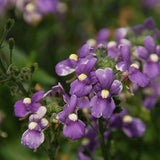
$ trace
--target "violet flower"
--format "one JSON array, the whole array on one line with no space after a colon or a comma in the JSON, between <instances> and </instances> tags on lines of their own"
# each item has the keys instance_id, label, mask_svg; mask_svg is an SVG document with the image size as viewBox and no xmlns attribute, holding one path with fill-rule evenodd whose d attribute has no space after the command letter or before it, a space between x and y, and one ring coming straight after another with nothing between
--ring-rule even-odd
<instances>
[{"instance_id":1,"label":"violet flower","mask_svg":"<svg viewBox=\"0 0 160 160\"><path fill-rule=\"evenodd\" d=\"M45 91L40 91L38 92L34 94L33 94L32 98L27 97L23 99L16 102L14 106L14 111L16 116L22 118L26 116L31 113L36 113L39 108L42 105L37 101L39 101L43 98L44 92Z\"/></svg>"},{"instance_id":2,"label":"violet flower","mask_svg":"<svg viewBox=\"0 0 160 160\"><path fill-rule=\"evenodd\" d=\"M122 129L127 136L130 137L141 137L145 131L146 129L145 125L140 119L132 117L130 115L129 116L127 112L123 107L123 111L120 113L113 115L110 119L108 127L114 129Z\"/></svg>"},{"instance_id":3,"label":"violet flower","mask_svg":"<svg viewBox=\"0 0 160 160\"><path fill-rule=\"evenodd\" d=\"M91 113L94 117L98 118L102 116L105 118L110 118L115 108L115 104L113 99L112 96L116 95L121 91L122 87L122 85L120 81L116 80L114 80L114 75L112 69L108 68L104 69L106 70L100 69L96 70L95 73L95 74L97 78L99 83L98 87L96 91L96 95L91 99L91 105L90 103L91 109Z\"/></svg>"},{"instance_id":4,"label":"violet flower","mask_svg":"<svg viewBox=\"0 0 160 160\"><path fill-rule=\"evenodd\" d=\"M78 119L78 117L75 113L71 113L71 115L70 113L66 120L63 131L64 136L73 140L76 140L84 136L85 134L85 125L82 121Z\"/></svg>"},{"instance_id":5,"label":"violet flower","mask_svg":"<svg viewBox=\"0 0 160 160\"><path fill-rule=\"evenodd\" d=\"M46 129L48 125L48 120L45 118L41 118L37 115L39 114L34 114L29 117L29 121L28 130L25 131L22 136L21 143L25 146L27 146L32 149L37 149L44 141L44 132L43 134L44 129Z\"/></svg>"},{"instance_id":6,"label":"violet flower","mask_svg":"<svg viewBox=\"0 0 160 160\"><path fill-rule=\"evenodd\" d=\"M140 73L139 67L137 63L132 63L131 65L130 50L128 46L121 46L120 49L122 56L122 61L121 61L116 65L116 69L125 72L122 75L122 80L128 77L130 81L131 81L136 84L142 87L146 87L149 83L149 79L141 72Z\"/></svg>"},{"instance_id":7,"label":"violet flower","mask_svg":"<svg viewBox=\"0 0 160 160\"><path fill-rule=\"evenodd\" d=\"M154 40L151 36L147 36L144 41L144 47L142 46L138 46L136 50L136 54L141 60L145 62L143 66L143 72L150 78L155 78L159 76L160 76L160 72L159 55L156 53L158 52L157 49L159 48L156 48L156 43L155 45Z\"/></svg>"},{"instance_id":8,"label":"violet flower","mask_svg":"<svg viewBox=\"0 0 160 160\"><path fill-rule=\"evenodd\" d=\"M90 51L90 46L87 44L85 44L79 49L78 54L79 55L75 54L71 54L68 59L62 61L57 64L55 68L56 72L59 76L65 76L70 74L74 72L78 64L81 63L81 59L83 62L83 59L87 57L89 55Z\"/></svg>"},{"instance_id":9,"label":"violet flower","mask_svg":"<svg viewBox=\"0 0 160 160\"><path fill-rule=\"evenodd\" d=\"M73 94L74 94L79 97L82 97L88 95L91 91L92 87L91 80L91 76L90 74L93 70L95 66L97 60L96 58L92 58L90 59L84 59L84 60L81 64L77 66L76 71L76 72L78 79L72 82L70 86L71 86L70 91L71 96Z\"/></svg>"},{"instance_id":10,"label":"violet flower","mask_svg":"<svg viewBox=\"0 0 160 160\"><path fill-rule=\"evenodd\" d=\"M58 82L58 85L52 87L52 89L45 93L44 96L45 97L46 97L58 94L58 95L63 97L64 102L68 103L69 102L69 98L64 89L60 82Z\"/></svg>"}]
</instances>

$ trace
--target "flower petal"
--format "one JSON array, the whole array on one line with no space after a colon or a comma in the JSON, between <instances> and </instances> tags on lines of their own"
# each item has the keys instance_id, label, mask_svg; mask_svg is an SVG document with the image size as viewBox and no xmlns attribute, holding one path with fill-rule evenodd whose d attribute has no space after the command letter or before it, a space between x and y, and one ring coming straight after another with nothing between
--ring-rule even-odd
<instances>
[{"instance_id":1,"label":"flower petal","mask_svg":"<svg viewBox=\"0 0 160 160\"><path fill-rule=\"evenodd\" d=\"M91 109L91 113L94 117L99 118L102 116L107 119L108 118L110 118L115 108L115 105L113 99L111 99L111 101L105 99L101 99L96 96L92 98L91 101L91 105L90 103Z\"/></svg>"},{"instance_id":2,"label":"flower petal","mask_svg":"<svg viewBox=\"0 0 160 160\"><path fill-rule=\"evenodd\" d=\"M82 97L90 93L91 89L92 89L92 85L86 85L85 83L78 81L80 80L75 80L75 81L71 83L71 87L70 92L71 95L75 94L77 97Z\"/></svg>"},{"instance_id":3,"label":"flower petal","mask_svg":"<svg viewBox=\"0 0 160 160\"><path fill-rule=\"evenodd\" d=\"M157 101L157 98L153 96L148 96L148 98L147 96L143 102L144 107L148 109L149 110L153 109L153 108L155 105Z\"/></svg>"},{"instance_id":4,"label":"flower petal","mask_svg":"<svg viewBox=\"0 0 160 160\"><path fill-rule=\"evenodd\" d=\"M144 64L143 68L143 72L150 78L155 78L159 76L160 76L160 64L158 63L151 63L153 62Z\"/></svg>"},{"instance_id":5,"label":"flower petal","mask_svg":"<svg viewBox=\"0 0 160 160\"><path fill-rule=\"evenodd\" d=\"M114 95L118 95L120 91L121 91L123 87L121 82L117 80L114 80L111 87L110 92L112 96Z\"/></svg>"},{"instance_id":6,"label":"flower petal","mask_svg":"<svg viewBox=\"0 0 160 160\"><path fill-rule=\"evenodd\" d=\"M78 98L78 101L77 106L80 108L87 108L91 105L90 104L88 97L84 96L86 97Z\"/></svg>"},{"instance_id":7,"label":"flower petal","mask_svg":"<svg viewBox=\"0 0 160 160\"><path fill-rule=\"evenodd\" d=\"M132 82L137 84L138 85L142 87L146 87L149 83L149 79L142 73L136 68L134 67L130 67L129 70L129 78Z\"/></svg>"},{"instance_id":8,"label":"flower petal","mask_svg":"<svg viewBox=\"0 0 160 160\"><path fill-rule=\"evenodd\" d=\"M28 146L29 148L34 149L38 148L44 141L44 136L43 132L42 132L31 130L28 129L28 130L23 133L22 137L21 142L24 146Z\"/></svg>"},{"instance_id":9,"label":"flower petal","mask_svg":"<svg viewBox=\"0 0 160 160\"><path fill-rule=\"evenodd\" d=\"M143 124L141 120L137 118L133 118L132 122L128 123L124 123L124 129L123 130L128 137L141 137L145 131L146 129L145 125Z\"/></svg>"},{"instance_id":10,"label":"flower petal","mask_svg":"<svg viewBox=\"0 0 160 160\"><path fill-rule=\"evenodd\" d=\"M104 69L106 70L100 69L96 70L96 76L98 79L103 89L104 88L109 90L113 82L114 78L113 72L112 69L108 68Z\"/></svg>"},{"instance_id":11,"label":"flower petal","mask_svg":"<svg viewBox=\"0 0 160 160\"><path fill-rule=\"evenodd\" d=\"M21 118L24 117L30 113L31 112L27 110L25 105L23 104L23 100L20 100L16 102L14 106L14 111L16 116Z\"/></svg>"},{"instance_id":12,"label":"flower petal","mask_svg":"<svg viewBox=\"0 0 160 160\"><path fill-rule=\"evenodd\" d=\"M151 36L147 36L144 41L144 45L147 50L151 53L154 53L156 49L156 46L154 40Z\"/></svg>"},{"instance_id":13,"label":"flower petal","mask_svg":"<svg viewBox=\"0 0 160 160\"><path fill-rule=\"evenodd\" d=\"M78 52L78 56L81 58L83 58L87 56L89 54L90 50L90 46L88 44L84 44L79 50Z\"/></svg>"},{"instance_id":14,"label":"flower petal","mask_svg":"<svg viewBox=\"0 0 160 160\"><path fill-rule=\"evenodd\" d=\"M55 68L56 72L59 76L65 76L70 74L74 72L75 71L75 67L71 64L69 59L62 61L57 64Z\"/></svg>"},{"instance_id":15,"label":"flower petal","mask_svg":"<svg viewBox=\"0 0 160 160\"><path fill-rule=\"evenodd\" d=\"M38 91L40 92L35 92L37 93L33 94L32 98L32 102L37 102L43 98L44 92L45 91Z\"/></svg>"},{"instance_id":16,"label":"flower petal","mask_svg":"<svg viewBox=\"0 0 160 160\"><path fill-rule=\"evenodd\" d=\"M135 53L136 51L136 56L142 60L147 60L148 56L149 58L149 53L146 48L142 46L139 46L137 47Z\"/></svg>"},{"instance_id":17,"label":"flower petal","mask_svg":"<svg viewBox=\"0 0 160 160\"><path fill-rule=\"evenodd\" d=\"M85 124L80 120L75 121L77 122L73 122L68 125L65 125L63 131L64 136L73 140L76 140L84 136L85 134Z\"/></svg>"}]
</instances>

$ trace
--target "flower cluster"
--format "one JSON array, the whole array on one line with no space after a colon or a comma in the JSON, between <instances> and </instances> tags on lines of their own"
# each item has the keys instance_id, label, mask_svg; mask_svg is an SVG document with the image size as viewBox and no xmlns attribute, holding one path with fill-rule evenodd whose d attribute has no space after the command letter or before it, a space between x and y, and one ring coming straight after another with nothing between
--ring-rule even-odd
<instances>
[{"instance_id":1,"label":"flower cluster","mask_svg":"<svg viewBox=\"0 0 160 160\"><path fill-rule=\"evenodd\" d=\"M74 77L69 81L70 85L69 95L66 93L61 83L52 87L52 89L45 93L41 91L33 95L32 98L25 98L16 102L15 107L15 116L22 118L31 113L29 120L28 130L22 135L22 144L34 149L36 149L44 140L43 130L48 126L48 121L44 117L46 110L39 102L40 99L45 98L58 98L60 107L60 110L50 110L51 114L54 114L54 123L63 126L63 135L68 138L75 140L83 137L83 143L78 152L79 159L93 159L95 149L101 145L102 151L105 152L106 143L110 143L107 141L114 130L121 130L129 137L140 137L144 134L146 127L142 120L133 116L128 113L129 107L121 107L124 106L128 106L132 104L125 105L126 101L124 97L128 95L132 96L139 91L144 99L141 102L146 109L152 109L158 100L160 94L159 90L160 66L160 45L155 44L159 36L159 31L156 27L152 18L148 18L143 24L138 27L128 28L120 28L115 31L115 41L110 41L110 30L106 29L102 29L95 38L89 40L78 50L77 54L71 54L67 59L60 62L55 66L56 73L60 76L65 76L69 75Z\"/></svg>"},{"instance_id":2,"label":"flower cluster","mask_svg":"<svg viewBox=\"0 0 160 160\"><path fill-rule=\"evenodd\" d=\"M44 95L44 91L39 91L32 96L32 98L27 97L23 99L16 102L14 106L15 115L20 118L24 118L28 116L27 115L31 114L29 118L29 121L28 128L24 133L22 136L22 138L21 143L26 146L27 146L32 149L35 149L39 147L44 141L44 135L43 131L47 128L49 123L47 119L42 117L46 116L45 115L47 111L46 107L42 106L39 102L43 97Z\"/></svg>"},{"instance_id":3,"label":"flower cluster","mask_svg":"<svg viewBox=\"0 0 160 160\"><path fill-rule=\"evenodd\" d=\"M23 12L23 16L26 22L33 24L37 24L38 23L42 20L43 16L48 15L46 14L52 13L56 14L57 13L61 13L65 12L66 8L65 4L60 2L57 0L23 0L1 0L0 3L0 14L2 14L6 10L14 7L20 11Z\"/></svg>"}]
</instances>

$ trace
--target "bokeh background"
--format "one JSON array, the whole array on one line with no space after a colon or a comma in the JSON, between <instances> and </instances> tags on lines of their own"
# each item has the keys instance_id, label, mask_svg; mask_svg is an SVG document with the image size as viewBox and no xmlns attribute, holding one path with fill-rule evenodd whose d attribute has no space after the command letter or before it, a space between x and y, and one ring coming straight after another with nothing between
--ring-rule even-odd
<instances>
[{"instance_id":1,"label":"bokeh background","mask_svg":"<svg viewBox=\"0 0 160 160\"><path fill-rule=\"evenodd\" d=\"M60 61L67 58L72 53L76 53L79 48L90 38L94 38L99 30L103 28L108 28L114 31L117 27L124 27L142 24L146 18L151 17L155 20L158 29L160 26L160 2L157 0L129 0L131 1L123 0L60 0L62 1L66 10L62 13L52 13L46 14L38 24L32 24L25 21L23 17L23 11L17 11L17 9L10 7L1 13L0 22L0 34L2 34L3 28L8 18L15 18L15 24L7 38L14 37L15 41L15 46L13 52L13 62L17 64L19 68L30 65L35 62L39 63L39 68L35 73L33 77L34 85L44 89L46 91L49 89L59 81L63 83L66 81L66 78L58 77L55 72L55 65ZM0 110L2 117L2 122L0 125L0 160L47 160L47 156L42 153L34 152L26 147L22 146L20 141L21 136L24 131L23 123L16 118L15 119L13 108L14 103L18 97L12 96L7 86L1 85L0 88ZM139 139L134 138L130 139L120 132L114 132L115 141L113 143L113 152L116 152L116 160L128 159L129 160L160 160L160 155L159 151L160 145L160 108L158 103L157 105L151 113L148 111L143 111L141 116L147 118L147 130L143 138ZM63 151L59 157L64 160L75 160L78 144L77 142L69 141L68 143L62 142L63 144L61 151ZM3 54L8 53L8 45L6 42L3 48ZM136 97L129 100L136 105L140 105ZM99 160L101 158L97 157L95 158Z\"/></svg>"}]
</instances>

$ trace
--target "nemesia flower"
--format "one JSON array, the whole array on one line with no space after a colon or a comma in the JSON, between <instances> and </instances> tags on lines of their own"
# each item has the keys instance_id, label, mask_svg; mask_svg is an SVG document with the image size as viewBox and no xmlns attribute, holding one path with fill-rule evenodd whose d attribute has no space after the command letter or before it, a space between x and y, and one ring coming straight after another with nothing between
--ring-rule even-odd
<instances>
[{"instance_id":1,"label":"nemesia flower","mask_svg":"<svg viewBox=\"0 0 160 160\"><path fill-rule=\"evenodd\" d=\"M85 125L82 121L78 119L78 117L75 113L71 113L71 115L70 113L66 120L63 131L64 136L73 140L76 140L84 136L85 134Z\"/></svg>"},{"instance_id":2,"label":"nemesia flower","mask_svg":"<svg viewBox=\"0 0 160 160\"><path fill-rule=\"evenodd\" d=\"M100 85L99 86L98 91L97 89L96 94L91 100L91 105L90 103L91 109L91 113L94 117L98 118L102 116L105 118L109 118L112 114L115 108L115 104L113 99L112 96L116 95L121 91L122 87L122 85L120 81L116 80L114 80L114 77L112 69L108 68L104 69L106 70L100 69L96 70L95 73L96 76L98 80Z\"/></svg>"},{"instance_id":3,"label":"nemesia flower","mask_svg":"<svg viewBox=\"0 0 160 160\"><path fill-rule=\"evenodd\" d=\"M81 62L81 64L77 66L76 71L76 72L78 79L72 82L70 86L71 86L70 91L71 96L73 94L74 94L79 97L82 97L90 93L92 88L91 80L91 76L90 74L93 70L95 66L97 59L95 58L91 58L89 59L84 59L84 62Z\"/></svg>"},{"instance_id":4,"label":"nemesia flower","mask_svg":"<svg viewBox=\"0 0 160 160\"><path fill-rule=\"evenodd\" d=\"M83 59L87 57L87 56L91 57L89 56L90 50L90 46L87 44L85 44L79 49L78 54L79 55L75 54L71 54L68 59L62 61L57 64L55 68L56 72L59 76L65 76L70 74L74 72L78 64L82 62L81 61L83 62Z\"/></svg>"},{"instance_id":5,"label":"nemesia flower","mask_svg":"<svg viewBox=\"0 0 160 160\"><path fill-rule=\"evenodd\" d=\"M116 129L122 129L127 136L130 137L141 137L145 131L146 128L144 124L140 119L132 117L130 115L129 116L127 112L123 107L123 111L120 113L113 115L110 119L109 124L109 128Z\"/></svg>"},{"instance_id":6,"label":"nemesia flower","mask_svg":"<svg viewBox=\"0 0 160 160\"><path fill-rule=\"evenodd\" d=\"M22 118L26 116L31 113L36 113L39 108L42 105L37 101L39 101L43 98L44 92L45 91L40 91L38 92L34 94L33 94L32 98L27 97L23 99L16 102L14 106L14 111L16 116Z\"/></svg>"},{"instance_id":7,"label":"nemesia flower","mask_svg":"<svg viewBox=\"0 0 160 160\"><path fill-rule=\"evenodd\" d=\"M60 82L59 81L58 85L52 87L52 89L45 93L44 96L45 97L55 95L58 93L58 95L63 97L63 99L66 103L69 102L69 98L64 89Z\"/></svg>"},{"instance_id":8,"label":"nemesia flower","mask_svg":"<svg viewBox=\"0 0 160 160\"><path fill-rule=\"evenodd\" d=\"M44 141L44 135L43 130L47 128L48 124L48 120L45 118L40 118L38 114L34 114L29 117L29 121L28 130L25 131L22 136L21 143L25 146L27 146L32 149L37 149Z\"/></svg>"},{"instance_id":9,"label":"nemesia flower","mask_svg":"<svg viewBox=\"0 0 160 160\"><path fill-rule=\"evenodd\" d=\"M159 55L157 53L156 43L155 45L154 40L151 36L147 36L144 41L144 47L142 46L138 46L136 50L136 53L139 58L143 61L144 61L143 70L144 73L150 78L154 78L160 76L160 72Z\"/></svg>"},{"instance_id":10,"label":"nemesia flower","mask_svg":"<svg viewBox=\"0 0 160 160\"><path fill-rule=\"evenodd\" d=\"M139 67L137 63L132 63L131 65L130 50L128 46L121 46L120 49L122 56L122 61L121 61L116 65L116 69L125 72L122 75L122 79L124 75L124 78L127 78L128 77L130 81L131 81L136 84L142 87L146 87L149 83L149 79L142 73L139 71Z\"/></svg>"}]
</instances>

